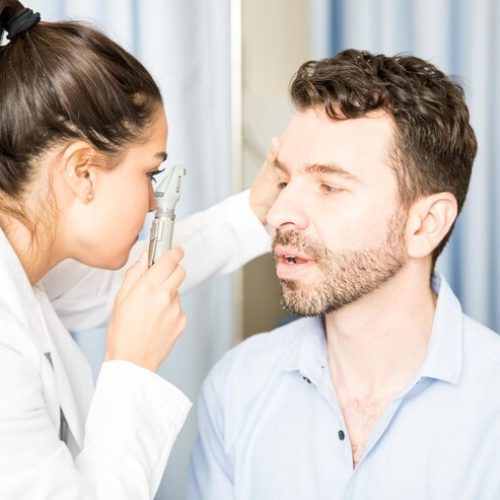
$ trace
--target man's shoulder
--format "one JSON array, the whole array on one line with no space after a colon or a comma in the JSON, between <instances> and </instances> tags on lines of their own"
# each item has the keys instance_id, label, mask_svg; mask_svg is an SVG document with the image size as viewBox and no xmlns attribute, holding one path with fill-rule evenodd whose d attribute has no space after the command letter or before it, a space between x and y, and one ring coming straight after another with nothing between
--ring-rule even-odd
<instances>
[{"instance_id":1,"label":"man's shoulder","mask_svg":"<svg viewBox=\"0 0 500 500\"><path fill-rule=\"evenodd\" d=\"M483 364L493 370L497 371L500 377L500 335L492 330L464 314L464 341L466 353L477 358Z\"/></svg>"},{"instance_id":2,"label":"man's shoulder","mask_svg":"<svg viewBox=\"0 0 500 500\"><path fill-rule=\"evenodd\" d=\"M254 400L276 377L284 368L290 354L298 345L314 326L319 318L301 318L268 332L253 335L228 351L214 366L205 380L203 390L206 395L213 394L216 398L227 402L235 400L244 405Z\"/></svg>"},{"instance_id":3,"label":"man's shoulder","mask_svg":"<svg viewBox=\"0 0 500 500\"><path fill-rule=\"evenodd\" d=\"M288 380L289 372L287 368L290 357L301 347L313 328L317 327L318 318L303 318L266 333L255 334L227 352L212 369L204 382L201 394L201 400L213 419L220 419L220 425L224 427L225 443L228 448L235 441L245 427L251 426L254 421L259 419L259 409L266 406L268 402L276 397L276 391L280 385Z\"/></svg>"},{"instance_id":4,"label":"man's shoulder","mask_svg":"<svg viewBox=\"0 0 500 500\"><path fill-rule=\"evenodd\" d=\"M259 352L263 350L280 351L288 349L292 345L311 329L313 325L319 320L316 318L300 318L287 323L270 331L255 334L249 337L233 348L227 354L237 355L240 353L247 355L251 355L255 352Z\"/></svg>"},{"instance_id":5,"label":"man's shoulder","mask_svg":"<svg viewBox=\"0 0 500 500\"><path fill-rule=\"evenodd\" d=\"M286 359L288 354L310 329L317 318L302 318L288 323L271 331L252 335L228 351L214 367L212 371L212 376L225 376L228 371L241 371L245 373L257 371L263 373L268 373L277 369Z\"/></svg>"}]
</instances>

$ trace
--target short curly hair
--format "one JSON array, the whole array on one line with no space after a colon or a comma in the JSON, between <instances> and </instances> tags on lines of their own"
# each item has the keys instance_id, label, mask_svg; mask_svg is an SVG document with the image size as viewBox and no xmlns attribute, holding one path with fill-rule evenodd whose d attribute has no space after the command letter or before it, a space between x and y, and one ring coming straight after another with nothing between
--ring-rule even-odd
<instances>
[{"instance_id":1,"label":"short curly hair","mask_svg":"<svg viewBox=\"0 0 500 500\"><path fill-rule=\"evenodd\" d=\"M383 110L393 118L396 128L395 146L392 155L401 203L407 207L421 197L440 192L449 192L455 195L459 213L465 201L477 148L477 141L470 123L469 113L462 88L432 64L417 57L401 55L390 57L352 49L339 52L335 57L303 63L291 81L290 94L293 104L299 109L322 105L330 119L347 119L361 117L372 111ZM453 226L432 254L434 263L451 235Z\"/></svg>"}]
</instances>

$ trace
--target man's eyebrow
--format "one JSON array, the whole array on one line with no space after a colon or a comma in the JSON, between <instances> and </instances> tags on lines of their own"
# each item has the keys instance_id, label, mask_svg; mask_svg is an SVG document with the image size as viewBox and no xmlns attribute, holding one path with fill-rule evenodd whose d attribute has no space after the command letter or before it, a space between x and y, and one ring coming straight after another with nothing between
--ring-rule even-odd
<instances>
[{"instance_id":1,"label":"man's eyebrow","mask_svg":"<svg viewBox=\"0 0 500 500\"><path fill-rule=\"evenodd\" d=\"M154 155L154 156L160 158L162 161L163 163L168 158L168 154L165 152L159 152Z\"/></svg>"},{"instance_id":2,"label":"man's eyebrow","mask_svg":"<svg viewBox=\"0 0 500 500\"><path fill-rule=\"evenodd\" d=\"M337 175L351 181L359 181L358 177L337 165L329 164L312 164L314 165L307 166L305 170L310 173L321 173L326 174Z\"/></svg>"},{"instance_id":3,"label":"man's eyebrow","mask_svg":"<svg viewBox=\"0 0 500 500\"><path fill-rule=\"evenodd\" d=\"M348 180L355 181L359 181L359 179L353 174L349 172L341 167L337 165L321 164L312 164L314 165L307 166L305 170L309 173L321 173L341 176L342 177ZM286 173L289 173L289 170L287 166L276 159L274 162L274 166L278 169Z\"/></svg>"}]
</instances>

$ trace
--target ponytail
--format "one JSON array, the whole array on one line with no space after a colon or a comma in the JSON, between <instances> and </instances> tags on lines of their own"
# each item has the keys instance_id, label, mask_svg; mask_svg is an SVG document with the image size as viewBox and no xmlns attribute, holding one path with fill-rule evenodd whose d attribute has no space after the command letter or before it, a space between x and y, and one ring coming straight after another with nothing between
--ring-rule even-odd
<instances>
[{"instance_id":1,"label":"ponytail","mask_svg":"<svg viewBox=\"0 0 500 500\"><path fill-rule=\"evenodd\" d=\"M38 22L41 17L15 0L0 0L0 41L5 33L11 41L0 46L0 210L5 209L5 198L16 201L23 192L36 166L36 159L51 147L72 140L85 140L98 151L109 156L119 154L128 144L141 141L145 131L161 101L160 91L150 74L134 57L95 28L79 22Z\"/></svg>"}]
</instances>

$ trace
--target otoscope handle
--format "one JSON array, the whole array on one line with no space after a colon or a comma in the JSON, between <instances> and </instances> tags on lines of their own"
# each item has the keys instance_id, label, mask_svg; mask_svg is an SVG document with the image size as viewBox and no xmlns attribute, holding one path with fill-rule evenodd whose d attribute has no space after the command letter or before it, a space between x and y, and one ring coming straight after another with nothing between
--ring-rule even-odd
<instances>
[{"instance_id":1,"label":"otoscope handle","mask_svg":"<svg viewBox=\"0 0 500 500\"><path fill-rule=\"evenodd\" d=\"M156 216L152 224L150 232L150 237L148 261L148 265L149 267L155 263L161 256L171 248L175 217L175 213L174 210L167 210L159 216Z\"/></svg>"},{"instance_id":2,"label":"otoscope handle","mask_svg":"<svg viewBox=\"0 0 500 500\"><path fill-rule=\"evenodd\" d=\"M154 220L151 227L148 261L149 266L153 265L163 254L171 248L175 216L175 207L180 198L181 182L187 170L182 166L176 164L167 174L161 182L155 192L155 195L157 207Z\"/></svg>"}]
</instances>

